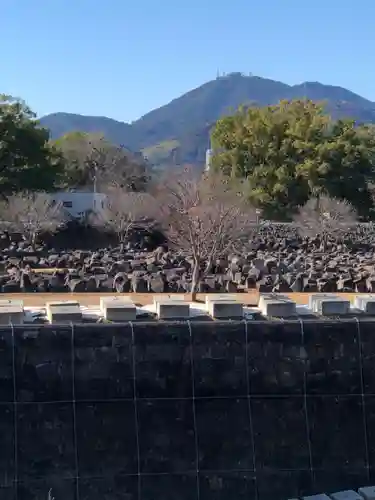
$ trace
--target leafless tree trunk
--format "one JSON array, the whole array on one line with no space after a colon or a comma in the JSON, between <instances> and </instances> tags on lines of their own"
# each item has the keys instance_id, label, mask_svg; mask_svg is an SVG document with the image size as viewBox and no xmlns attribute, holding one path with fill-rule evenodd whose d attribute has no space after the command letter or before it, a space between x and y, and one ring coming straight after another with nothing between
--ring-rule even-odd
<instances>
[{"instance_id":1,"label":"leafless tree trunk","mask_svg":"<svg viewBox=\"0 0 375 500\"><path fill-rule=\"evenodd\" d=\"M192 257L193 262L191 291L193 300L195 300L197 291L202 280L208 273L216 259L227 254L241 242L248 243L251 232L251 226L255 224L257 217L255 210L248 206L242 194L233 189L227 179L215 173L215 177L209 175L201 176L196 174L192 168L188 167L181 171L170 173L162 180L158 189L157 198L165 232L170 244Z\"/></svg>"}]
</instances>

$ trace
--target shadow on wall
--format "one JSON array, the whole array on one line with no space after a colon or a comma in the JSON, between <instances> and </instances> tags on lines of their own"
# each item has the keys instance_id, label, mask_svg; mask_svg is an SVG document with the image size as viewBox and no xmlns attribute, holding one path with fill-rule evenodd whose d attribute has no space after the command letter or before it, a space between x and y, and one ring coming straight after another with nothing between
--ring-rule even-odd
<instances>
[{"instance_id":1,"label":"shadow on wall","mask_svg":"<svg viewBox=\"0 0 375 500\"><path fill-rule=\"evenodd\" d=\"M0 332L0 499L11 500L17 490L18 499L46 499L50 488L56 500L96 500L125 498L129 500L187 500L236 499L279 500L355 488L375 483L375 374L373 361L375 353L375 323L371 319L332 321L174 322L98 325L3 327Z\"/></svg>"}]
</instances>

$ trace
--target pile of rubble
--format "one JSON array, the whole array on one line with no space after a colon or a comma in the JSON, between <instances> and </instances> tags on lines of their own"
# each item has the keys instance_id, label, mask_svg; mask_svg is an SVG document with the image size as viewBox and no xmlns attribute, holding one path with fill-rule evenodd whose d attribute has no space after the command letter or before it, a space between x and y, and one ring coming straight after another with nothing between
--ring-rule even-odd
<instances>
[{"instance_id":1,"label":"pile of rubble","mask_svg":"<svg viewBox=\"0 0 375 500\"><path fill-rule=\"evenodd\" d=\"M366 227L360 227L348 234L339 242L329 238L300 238L292 227L285 225L271 225L262 229L243 252L235 252L217 259L200 284L198 293L235 293L253 289L263 292L321 292L325 293L346 292L375 293L375 234ZM187 293L191 288L193 261L189 255L166 247L158 247L152 251L135 247L129 244L125 250L118 247L105 248L95 251L83 250L63 251L43 246L32 248L23 241L7 241L0 237L0 293L15 293L50 292L54 293L73 292L79 293L86 292Z\"/></svg>"}]
</instances>

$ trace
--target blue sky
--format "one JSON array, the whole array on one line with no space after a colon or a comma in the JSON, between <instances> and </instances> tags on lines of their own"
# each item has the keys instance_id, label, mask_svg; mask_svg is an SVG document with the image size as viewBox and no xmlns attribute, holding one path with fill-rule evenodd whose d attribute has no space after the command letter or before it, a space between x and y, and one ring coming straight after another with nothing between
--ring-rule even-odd
<instances>
[{"instance_id":1,"label":"blue sky","mask_svg":"<svg viewBox=\"0 0 375 500\"><path fill-rule=\"evenodd\" d=\"M294 84L304 81L316 81L343 86L375 101L375 0L316 0L307 2L299 0L138 0L0 0L1 25L0 36L2 51L0 91L21 97L40 115L60 111L107 116L123 121L130 121L215 77L218 70L222 72L241 71Z\"/></svg>"}]
</instances>

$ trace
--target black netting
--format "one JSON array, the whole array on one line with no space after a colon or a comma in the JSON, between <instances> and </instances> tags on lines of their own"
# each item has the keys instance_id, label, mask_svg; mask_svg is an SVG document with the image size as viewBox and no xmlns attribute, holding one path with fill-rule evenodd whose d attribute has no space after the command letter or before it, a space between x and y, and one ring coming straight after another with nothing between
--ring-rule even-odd
<instances>
[{"instance_id":1,"label":"black netting","mask_svg":"<svg viewBox=\"0 0 375 500\"><path fill-rule=\"evenodd\" d=\"M55 500L243 500L280 500L309 494L354 488L375 482L375 323L370 320L335 321L168 322L115 325L23 326L0 328L0 500L46 500L50 489Z\"/></svg>"}]
</instances>

